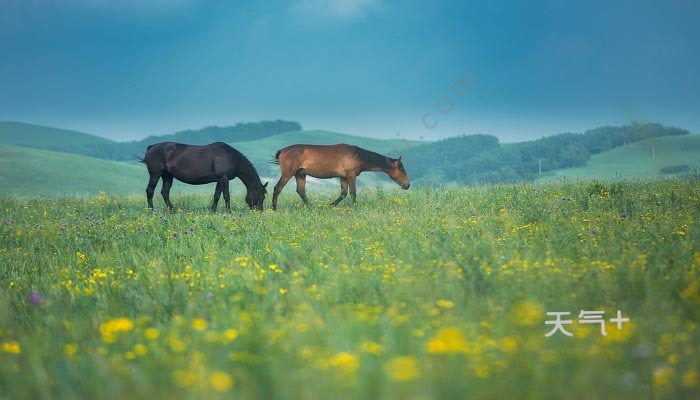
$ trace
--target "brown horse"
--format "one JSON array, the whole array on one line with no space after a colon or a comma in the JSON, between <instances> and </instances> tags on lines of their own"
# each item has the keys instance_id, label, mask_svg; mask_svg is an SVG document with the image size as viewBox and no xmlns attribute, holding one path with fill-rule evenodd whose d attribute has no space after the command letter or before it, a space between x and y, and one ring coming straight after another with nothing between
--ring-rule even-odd
<instances>
[{"instance_id":1,"label":"brown horse","mask_svg":"<svg viewBox=\"0 0 700 400\"><path fill-rule=\"evenodd\" d=\"M297 144L279 150L276 154L274 163L279 164L281 171L281 177L274 189L272 204L272 210L276 209L278 195L292 176L296 177L297 192L306 205L310 204L305 191L306 175L323 179L336 177L340 178L341 191L340 195L331 205L335 206L347 196L349 186L353 204L356 200L356 177L365 171L379 171L387 173L391 178L404 189L408 189L411 184L401 161L401 157L394 159L351 145L344 144L330 145L309 145Z\"/></svg>"},{"instance_id":2,"label":"brown horse","mask_svg":"<svg viewBox=\"0 0 700 400\"><path fill-rule=\"evenodd\" d=\"M146 164L150 177L146 191L149 208L153 208L153 196L158 180L162 177L163 181L161 193L166 204L171 211L173 207L168 196L174 178L185 183L196 185L217 182L213 202L211 208L212 212L216 211L217 205L222 191L228 212L230 210L229 180L239 177L247 189L246 202L251 209L262 210L265 196L267 183L263 185L256 170L245 156L232 147L222 142L218 142L202 146L184 144L172 142L163 142L148 146L144 159L138 159Z\"/></svg>"}]
</instances>

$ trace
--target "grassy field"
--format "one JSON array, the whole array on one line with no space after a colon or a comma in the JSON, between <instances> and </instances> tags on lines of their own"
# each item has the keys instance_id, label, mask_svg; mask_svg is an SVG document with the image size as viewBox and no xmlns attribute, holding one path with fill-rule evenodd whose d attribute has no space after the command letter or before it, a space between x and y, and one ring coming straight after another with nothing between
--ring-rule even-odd
<instances>
[{"instance_id":1,"label":"grassy field","mask_svg":"<svg viewBox=\"0 0 700 400\"><path fill-rule=\"evenodd\" d=\"M292 193L282 195L278 212L247 212L238 196L234 214L206 214L207 196L182 195L179 213L148 212L141 197L96 196L77 198L0 198L0 252L4 267L0 279L0 398L24 399L83 398L166 398L365 399L388 398L442 399L461 398L700 398L700 227L700 184L691 180L604 183L569 183L361 192L356 206L302 208ZM547 338L553 317L546 312L568 312L570 337L558 332ZM606 336L598 324L587 324L580 311L604 311ZM619 311L630 321L618 325L610 321Z\"/></svg>"},{"instance_id":2,"label":"grassy field","mask_svg":"<svg viewBox=\"0 0 700 400\"><path fill-rule=\"evenodd\" d=\"M587 165L581 167L558 170L538 180L545 181L565 177L571 178L604 179L612 180L624 178L639 178L668 176L661 171L663 167L688 166L686 173L693 173L693 169L700 169L700 135L690 135L686 136L678 136L662 137L643 141L620 147L597 155L593 155Z\"/></svg>"}]
</instances>

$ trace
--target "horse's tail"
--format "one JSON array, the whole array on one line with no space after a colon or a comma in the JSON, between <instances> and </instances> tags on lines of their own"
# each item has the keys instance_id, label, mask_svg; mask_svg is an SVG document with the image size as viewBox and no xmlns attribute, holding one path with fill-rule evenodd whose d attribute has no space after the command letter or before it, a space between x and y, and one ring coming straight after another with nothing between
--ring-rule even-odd
<instances>
[{"instance_id":1,"label":"horse's tail","mask_svg":"<svg viewBox=\"0 0 700 400\"><path fill-rule=\"evenodd\" d=\"M272 164L279 165L279 158L281 151L282 150L278 150L275 155L274 157L275 158L268 161L268 162Z\"/></svg>"},{"instance_id":2,"label":"horse's tail","mask_svg":"<svg viewBox=\"0 0 700 400\"><path fill-rule=\"evenodd\" d=\"M139 155L134 155L134 156L138 161L142 163L146 163L145 159L145 155L144 157L137 156ZM148 145L146 151L148 151L148 150L155 145L152 144L150 145Z\"/></svg>"}]
</instances>

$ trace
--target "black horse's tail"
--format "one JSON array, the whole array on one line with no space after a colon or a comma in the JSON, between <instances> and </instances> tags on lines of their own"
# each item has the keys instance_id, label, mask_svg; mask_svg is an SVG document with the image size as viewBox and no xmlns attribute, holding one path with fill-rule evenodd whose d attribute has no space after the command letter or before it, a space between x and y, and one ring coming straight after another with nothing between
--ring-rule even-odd
<instances>
[{"instance_id":1,"label":"black horse's tail","mask_svg":"<svg viewBox=\"0 0 700 400\"><path fill-rule=\"evenodd\" d=\"M146 163L145 159L145 155L144 157L137 156L139 155L134 155L134 156L138 161L142 163ZM148 145L146 151L147 151L152 147L154 146L152 145Z\"/></svg>"},{"instance_id":2,"label":"black horse's tail","mask_svg":"<svg viewBox=\"0 0 700 400\"><path fill-rule=\"evenodd\" d=\"M281 151L282 150L278 150L275 155L274 157L275 158L268 161L268 162L272 164L279 165L279 158Z\"/></svg>"}]
</instances>

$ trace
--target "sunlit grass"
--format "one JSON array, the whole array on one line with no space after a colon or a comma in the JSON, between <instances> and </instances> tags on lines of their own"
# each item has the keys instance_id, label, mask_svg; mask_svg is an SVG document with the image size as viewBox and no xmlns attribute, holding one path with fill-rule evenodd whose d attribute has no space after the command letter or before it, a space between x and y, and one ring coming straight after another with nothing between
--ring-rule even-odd
<instances>
[{"instance_id":1,"label":"sunlit grass","mask_svg":"<svg viewBox=\"0 0 700 400\"><path fill-rule=\"evenodd\" d=\"M206 398L224 395L234 398L565 398L697 397L700 389L700 337L697 326L700 301L700 187L694 180L649 182L529 184L358 193L358 205L325 206L336 196L314 194L315 208L304 208L294 193L283 193L278 212L250 212L237 197L231 202L239 208L230 214L206 212L210 196L185 194L174 198L178 212L148 211L143 197L45 198L0 198L0 256L4 265L0 280L0 398ZM606 321L620 311L631 320L620 328L608 321L604 337L598 324L585 325L577 322L580 310L605 311ZM547 338L546 312L570 312L572 338L559 333Z\"/></svg>"}]
</instances>

